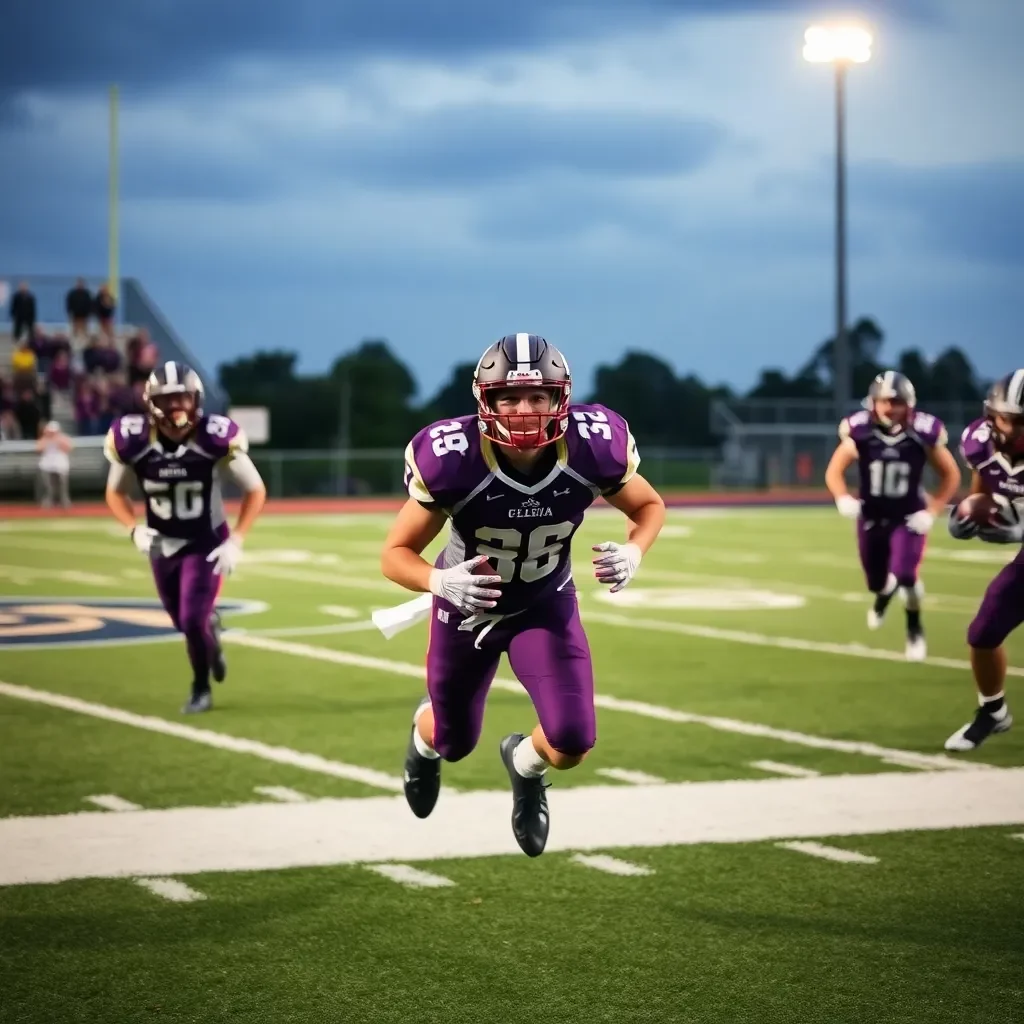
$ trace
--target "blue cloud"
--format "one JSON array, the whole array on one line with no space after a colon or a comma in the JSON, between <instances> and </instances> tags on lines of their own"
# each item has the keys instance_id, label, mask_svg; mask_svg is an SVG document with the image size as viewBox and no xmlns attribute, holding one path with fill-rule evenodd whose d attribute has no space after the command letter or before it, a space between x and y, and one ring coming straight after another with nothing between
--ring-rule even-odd
<instances>
[{"instance_id":1,"label":"blue cloud","mask_svg":"<svg viewBox=\"0 0 1024 1024\"><path fill-rule=\"evenodd\" d=\"M964 257L974 262L1024 267L1024 162L1004 162L930 168L906 168L883 164L867 164L856 169L857 191L866 200L900 217L911 218L926 245Z\"/></svg>"},{"instance_id":2,"label":"blue cloud","mask_svg":"<svg viewBox=\"0 0 1024 1024\"><path fill-rule=\"evenodd\" d=\"M206 0L177 0L167 3L108 0L100 8L73 0L38 0L14 4L4 14L4 38L8 41L0 67L0 95L31 88L65 89L77 86L101 86L112 80L139 87L171 81L205 79L231 57L305 58L333 54L461 54L584 37L607 32L609 28L690 14L724 14L806 8L803 0L533 0L504 3L459 0L428 4L418 0L307 0L210 3ZM937 0L871 0L862 6L868 15L879 12L923 22L938 18Z\"/></svg>"}]
</instances>

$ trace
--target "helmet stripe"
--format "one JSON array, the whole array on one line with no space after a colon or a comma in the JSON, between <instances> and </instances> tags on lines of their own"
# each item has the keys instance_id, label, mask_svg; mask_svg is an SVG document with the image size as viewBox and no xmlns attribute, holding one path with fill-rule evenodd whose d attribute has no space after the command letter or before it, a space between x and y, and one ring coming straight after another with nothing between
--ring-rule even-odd
<instances>
[{"instance_id":1,"label":"helmet stripe","mask_svg":"<svg viewBox=\"0 0 1024 1024\"><path fill-rule=\"evenodd\" d=\"M1024 369L1018 369L1011 377L1007 389L1007 402L1016 406L1018 410L1024 408Z\"/></svg>"},{"instance_id":2,"label":"helmet stripe","mask_svg":"<svg viewBox=\"0 0 1024 1024\"><path fill-rule=\"evenodd\" d=\"M527 333L516 333L516 350L517 370L522 371L529 371L531 362L530 349L530 335Z\"/></svg>"},{"instance_id":3,"label":"helmet stripe","mask_svg":"<svg viewBox=\"0 0 1024 1024\"><path fill-rule=\"evenodd\" d=\"M176 364L172 360L165 363L164 370L167 385L175 385L179 384Z\"/></svg>"}]
</instances>

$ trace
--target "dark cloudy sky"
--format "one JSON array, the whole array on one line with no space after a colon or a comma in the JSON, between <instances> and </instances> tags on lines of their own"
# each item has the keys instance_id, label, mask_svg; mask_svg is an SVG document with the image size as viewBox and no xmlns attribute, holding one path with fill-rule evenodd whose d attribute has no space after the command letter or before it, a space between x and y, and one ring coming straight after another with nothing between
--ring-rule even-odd
<instances>
[{"instance_id":1,"label":"dark cloudy sky","mask_svg":"<svg viewBox=\"0 0 1024 1024\"><path fill-rule=\"evenodd\" d=\"M207 367L260 346L299 349L304 370L317 370L364 337L387 337L430 393L456 361L472 359L495 337L520 330L541 333L565 349L585 390L593 367L631 347L659 352L680 371L749 386L765 364L796 368L833 324L831 71L801 61L802 29L830 9L782 0L520 0L508 4L475 0L260 0L215 4L193 0L34 0L5 13L0 93L0 273L102 272L106 265L106 86L115 79L122 88L122 271L141 279ZM915 345L932 355L952 343L964 345L983 372L994 377L1024 360L1021 316L1024 293L1024 4L1014 0L892 0L860 6L876 35L873 63L853 69L849 88L851 315L873 314L888 333L888 352Z\"/></svg>"}]
</instances>

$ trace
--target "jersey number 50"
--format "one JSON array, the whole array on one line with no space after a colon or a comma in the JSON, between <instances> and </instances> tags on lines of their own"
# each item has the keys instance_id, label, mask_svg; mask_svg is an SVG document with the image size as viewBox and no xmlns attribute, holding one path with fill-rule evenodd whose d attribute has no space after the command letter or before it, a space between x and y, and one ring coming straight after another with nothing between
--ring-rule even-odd
<instances>
[{"instance_id":1,"label":"jersey number 50","mask_svg":"<svg viewBox=\"0 0 1024 1024\"><path fill-rule=\"evenodd\" d=\"M203 483L194 481L172 484L149 481L145 481L144 488L150 509L157 518L164 520L193 520L201 517L204 509L203 494Z\"/></svg>"}]
</instances>

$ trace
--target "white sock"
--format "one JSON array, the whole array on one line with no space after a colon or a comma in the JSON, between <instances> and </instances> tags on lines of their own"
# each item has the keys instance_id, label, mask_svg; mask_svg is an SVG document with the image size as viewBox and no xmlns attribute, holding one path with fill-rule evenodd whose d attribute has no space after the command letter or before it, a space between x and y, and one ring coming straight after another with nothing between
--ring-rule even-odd
<instances>
[{"instance_id":1,"label":"white sock","mask_svg":"<svg viewBox=\"0 0 1024 1024\"><path fill-rule=\"evenodd\" d=\"M918 579L911 589L906 587L901 588L906 608L909 611L921 611L921 600L924 594L924 588L922 582Z\"/></svg>"},{"instance_id":2,"label":"white sock","mask_svg":"<svg viewBox=\"0 0 1024 1024\"><path fill-rule=\"evenodd\" d=\"M414 745L418 754L422 757L430 759L435 759L440 756L431 746L424 741L417 727L418 720L424 711L431 707L430 702L425 702L418 706L414 715L414 729L413 733Z\"/></svg>"},{"instance_id":3,"label":"white sock","mask_svg":"<svg viewBox=\"0 0 1024 1024\"><path fill-rule=\"evenodd\" d=\"M1005 702L1005 691L1000 691L998 694L986 697L986 696L979 694L979 705L987 710L997 721L1001 721L1008 713L1008 708ZM988 705L998 703L998 709L992 710Z\"/></svg>"},{"instance_id":4,"label":"white sock","mask_svg":"<svg viewBox=\"0 0 1024 1024\"><path fill-rule=\"evenodd\" d=\"M895 575L889 572L885 585L880 593L884 596L890 596L896 589L898 581Z\"/></svg>"},{"instance_id":5,"label":"white sock","mask_svg":"<svg viewBox=\"0 0 1024 1024\"><path fill-rule=\"evenodd\" d=\"M440 755L422 739L418 728L414 728L413 738L415 747L418 754L422 757L430 759L437 759Z\"/></svg>"},{"instance_id":6,"label":"white sock","mask_svg":"<svg viewBox=\"0 0 1024 1024\"><path fill-rule=\"evenodd\" d=\"M531 736L526 736L516 747L513 754L513 764L517 772L524 777L538 777L544 774L548 766L548 762L536 751Z\"/></svg>"}]
</instances>

